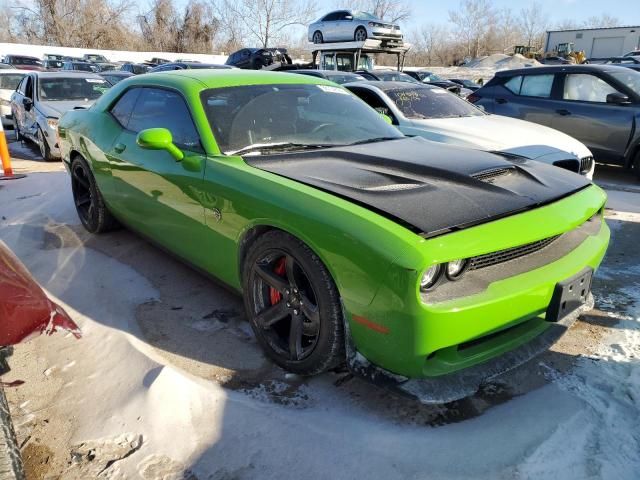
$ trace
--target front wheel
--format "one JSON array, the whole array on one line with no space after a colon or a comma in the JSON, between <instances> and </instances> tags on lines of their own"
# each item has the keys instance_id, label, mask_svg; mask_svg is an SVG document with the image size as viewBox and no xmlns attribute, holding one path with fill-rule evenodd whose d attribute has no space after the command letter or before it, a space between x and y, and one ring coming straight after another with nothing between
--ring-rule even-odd
<instances>
[{"instance_id":1,"label":"front wheel","mask_svg":"<svg viewBox=\"0 0 640 480\"><path fill-rule=\"evenodd\" d=\"M109 231L118 227L118 223L109 211L99 190L89 166L83 157L77 156L72 160L70 168L72 192L74 201L78 215L82 223L86 230L92 233L100 233Z\"/></svg>"},{"instance_id":2,"label":"front wheel","mask_svg":"<svg viewBox=\"0 0 640 480\"><path fill-rule=\"evenodd\" d=\"M271 231L258 238L251 246L243 266L244 303L248 318L258 341L267 355L278 365L291 372L303 375L315 375L337 366L344 361L344 333L342 309L337 289L327 269L311 249L299 240L282 231Z\"/></svg>"},{"instance_id":3,"label":"front wheel","mask_svg":"<svg viewBox=\"0 0 640 480\"><path fill-rule=\"evenodd\" d=\"M323 36L321 32L320 31L316 31L313 35L312 40L314 44L319 44L323 43Z\"/></svg>"},{"instance_id":4,"label":"front wheel","mask_svg":"<svg viewBox=\"0 0 640 480\"><path fill-rule=\"evenodd\" d=\"M41 156L46 162L54 160L54 158L51 154L50 148L42 131L39 127L37 133L37 141Z\"/></svg>"},{"instance_id":5,"label":"front wheel","mask_svg":"<svg viewBox=\"0 0 640 480\"><path fill-rule=\"evenodd\" d=\"M354 40L357 41L363 41L367 40L368 35L367 34L367 30L363 27L358 27L355 31L354 36Z\"/></svg>"}]
</instances>

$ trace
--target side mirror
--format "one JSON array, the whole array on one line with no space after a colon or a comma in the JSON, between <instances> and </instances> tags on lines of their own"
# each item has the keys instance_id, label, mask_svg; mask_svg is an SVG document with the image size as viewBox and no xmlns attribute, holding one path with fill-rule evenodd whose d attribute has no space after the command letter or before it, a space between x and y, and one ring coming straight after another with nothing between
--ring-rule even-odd
<instances>
[{"instance_id":1,"label":"side mirror","mask_svg":"<svg viewBox=\"0 0 640 480\"><path fill-rule=\"evenodd\" d=\"M30 111L33 105L33 103L32 99L25 97L24 97L22 102L24 107L26 111Z\"/></svg>"},{"instance_id":2,"label":"side mirror","mask_svg":"<svg viewBox=\"0 0 640 480\"><path fill-rule=\"evenodd\" d=\"M619 92L613 92L615 93L611 93L606 96L606 103L618 105L626 105L631 103L628 96Z\"/></svg>"},{"instance_id":3,"label":"side mirror","mask_svg":"<svg viewBox=\"0 0 640 480\"><path fill-rule=\"evenodd\" d=\"M142 149L161 150L165 150L171 154L175 159L177 161L181 161L184 157L184 153L173 143L172 134L167 128L152 128L141 131L137 136L136 142Z\"/></svg>"}]
</instances>

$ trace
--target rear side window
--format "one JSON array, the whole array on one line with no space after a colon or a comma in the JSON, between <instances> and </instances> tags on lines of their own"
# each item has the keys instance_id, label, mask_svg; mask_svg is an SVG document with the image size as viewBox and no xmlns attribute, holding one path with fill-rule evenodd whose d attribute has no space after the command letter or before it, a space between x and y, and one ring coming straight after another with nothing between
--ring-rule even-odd
<instances>
[{"instance_id":1,"label":"rear side window","mask_svg":"<svg viewBox=\"0 0 640 480\"><path fill-rule=\"evenodd\" d=\"M608 94L617 92L617 90L600 78L590 74L568 74L565 78L563 96L563 100L583 101L601 103L606 103L606 98Z\"/></svg>"},{"instance_id":2,"label":"rear side window","mask_svg":"<svg viewBox=\"0 0 640 480\"><path fill-rule=\"evenodd\" d=\"M520 93L520 90L522 82L522 76L514 76L516 77L511 77L509 80L504 83L504 86L513 93L517 95Z\"/></svg>"},{"instance_id":3,"label":"rear side window","mask_svg":"<svg viewBox=\"0 0 640 480\"><path fill-rule=\"evenodd\" d=\"M554 78L554 75L527 75L523 77L523 79L520 91L520 95L525 96L549 98L550 97Z\"/></svg>"},{"instance_id":4,"label":"rear side window","mask_svg":"<svg viewBox=\"0 0 640 480\"><path fill-rule=\"evenodd\" d=\"M150 128L167 128L171 133L175 144L193 151L202 151L200 139L184 99L178 93L163 89L149 88L143 88L128 123L128 129L137 132Z\"/></svg>"},{"instance_id":5,"label":"rear side window","mask_svg":"<svg viewBox=\"0 0 640 480\"><path fill-rule=\"evenodd\" d=\"M128 124L131 114L132 113L141 90L140 88L134 88L127 91L116 103L111 109L111 113L122 127L128 128Z\"/></svg>"}]
</instances>

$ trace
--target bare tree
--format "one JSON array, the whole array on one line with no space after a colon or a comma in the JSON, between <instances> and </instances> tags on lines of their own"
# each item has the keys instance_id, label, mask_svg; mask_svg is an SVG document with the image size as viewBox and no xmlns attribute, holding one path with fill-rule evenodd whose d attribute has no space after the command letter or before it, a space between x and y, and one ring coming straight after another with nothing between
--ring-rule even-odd
<instances>
[{"instance_id":1,"label":"bare tree","mask_svg":"<svg viewBox=\"0 0 640 480\"><path fill-rule=\"evenodd\" d=\"M489 0L461 0L458 11L449 11L449 19L457 28L465 47L466 55L476 57L481 53L483 41L486 35L495 24L496 18L496 12Z\"/></svg>"},{"instance_id":2,"label":"bare tree","mask_svg":"<svg viewBox=\"0 0 640 480\"><path fill-rule=\"evenodd\" d=\"M260 46L265 48L282 39L290 27L297 25L305 25L311 22L315 14L314 3L310 0L220 0L216 5L216 11L222 13L218 16L226 22L221 26L225 32L242 33L244 40L257 42Z\"/></svg>"},{"instance_id":3,"label":"bare tree","mask_svg":"<svg viewBox=\"0 0 640 480\"><path fill-rule=\"evenodd\" d=\"M606 13L603 13L599 16L591 16L584 22L582 26L586 28L602 28L617 27L622 25L619 19L610 15Z\"/></svg>"},{"instance_id":4,"label":"bare tree","mask_svg":"<svg viewBox=\"0 0 640 480\"><path fill-rule=\"evenodd\" d=\"M520 26L527 46L535 46L541 44L543 35L548 26L549 22L548 16L544 11L542 6L539 2L535 1L525 8L521 9L520 14Z\"/></svg>"},{"instance_id":5,"label":"bare tree","mask_svg":"<svg viewBox=\"0 0 640 480\"><path fill-rule=\"evenodd\" d=\"M447 41L448 31L444 26L439 24L430 23L422 26L417 34L417 41L415 47L423 52L425 61L427 65L431 65L435 63L443 64L444 52L447 46Z\"/></svg>"},{"instance_id":6,"label":"bare tree","mask_svg":"<svg viewBox=\"0 0 640 480\"><path fill-rule=\"evenodd\" d=\"M411 14L411 10L406 0L353 0L349 2L349 9L363 11L373 14L379 18L389 22L397 22L408 19ZM344 8L344 1L338 0L335 4L335 9L340 9Z\"/></svg>"}]
</instances>

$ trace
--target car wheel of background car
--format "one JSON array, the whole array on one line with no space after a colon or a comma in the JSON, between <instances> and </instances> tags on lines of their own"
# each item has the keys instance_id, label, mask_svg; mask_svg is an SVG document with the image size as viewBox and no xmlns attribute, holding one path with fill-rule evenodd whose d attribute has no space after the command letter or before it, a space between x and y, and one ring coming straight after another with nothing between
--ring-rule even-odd
<instances>
[{"instance_id":1,"label":"car wheel of background car","mask_svg":"<svg viewBox=\"0 0 640 480\"><path fill-rule=\"evenodd\" d=\"M337 289L327 269L311 249L299 240L282 231L271 231L261 236L251 245L243 266L243 283L245 308L251 325L261 346L274 362L285 369L301 375L315 375L337 366L344 361L344 332L342 308Z\"/></svg>"},{"instance_id":2,"label":"car wheel of background car","mask_svg":"<svg viewBox=\"0 0 640 480\"><path fill-rule=\"evenodd\" d=\"M323 36L321 32L319 31L315 31L312 38L314 44L319 44L323 43Z\"/></svg>"},{"instance_id":3,"label":"car wheel of background car","mask_svg":"<svg viewBox=\"0 0 640 480\"><path fill-rule=\"evenodd\" d=\"M95 179L86 161L80 156L76 156L71 163L71 176L72 192L77 212L80 219L85 229L92 233L103 233L117 228L119 224L109 211L105 204L104 200L96 184Z\"/></svg>"},{"instance_id":4,"label":"car wheel of background car","mask_svg":"<svg viewBox=\"0 0 640 480\"><path fill-rule=\"evenodd\" d=\"M50 149L43 133L39 127L37 133L37 141L38 145L42 158L46 161L51 161L55 159L51 155Z\"/></svg>"},{"instance_id":5,"label":"car wheel of background car","mask_svg":"<svg viewBox=\"0 0 640 480\"><path fill-rule=\"evenodd\" d=\"M363 27L358 27L355 31L354 36L354 40L357 41L365 41L367 38L367 32L365 28Z\"/></svg>"},{"instance_id":6,"label":"car wheel of background car","mask_svg":"<svg viewBox=\"0 0 640 480\"><path fill-rule=\"evenodd\" d=\"M0 385L0 480L25 480L22 461L13 426L7 401L2 387Z\"/></svg>"}]
</instances>

